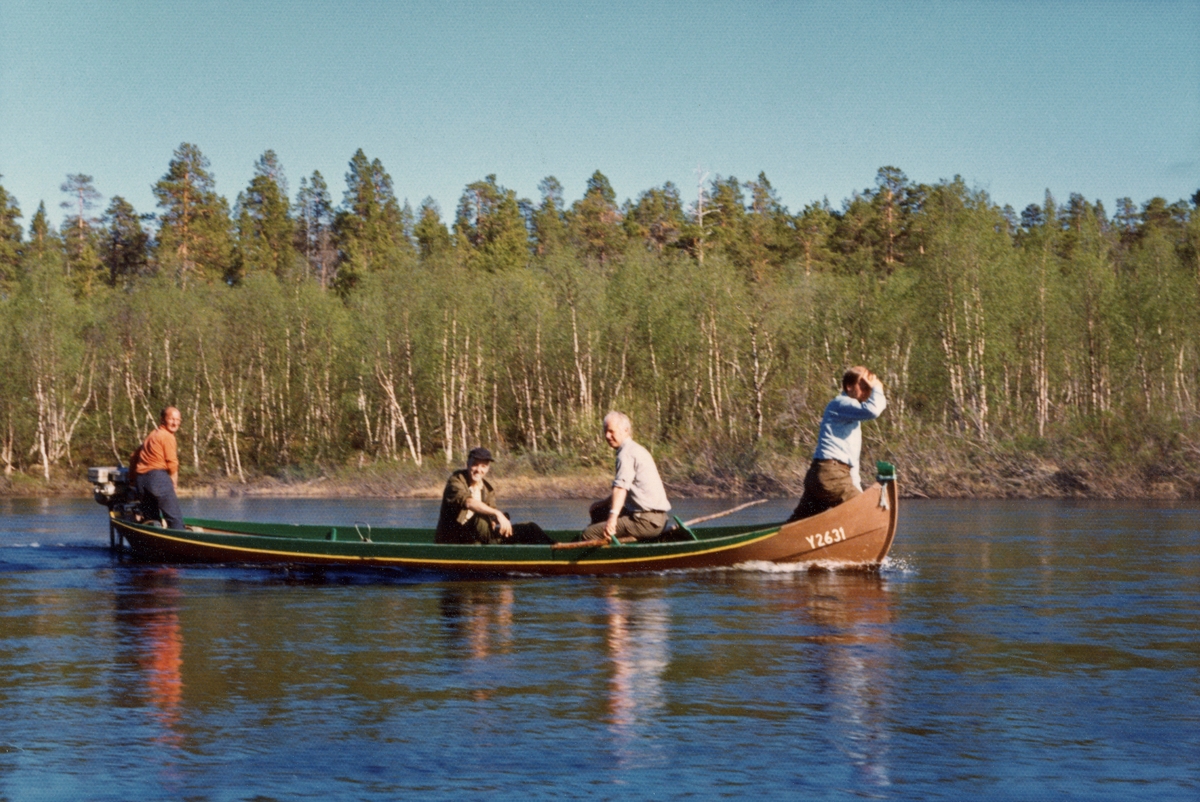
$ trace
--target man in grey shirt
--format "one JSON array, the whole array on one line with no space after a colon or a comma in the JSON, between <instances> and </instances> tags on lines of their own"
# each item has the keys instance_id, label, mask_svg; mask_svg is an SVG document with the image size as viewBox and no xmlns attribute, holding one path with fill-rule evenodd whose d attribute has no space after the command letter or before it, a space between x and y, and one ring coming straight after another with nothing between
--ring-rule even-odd
<instances>
[{"instance_id":1,"label":"man in grey shirt","mask_svg":"<svg viewBox=\"0 0 1200 802\"><path fill-rule=\"evenodd\" d=\"M649 451L631 438L631 420L621 412L610 412L604 419L603 436L609 446L616 450L616 467L611 497L595 502L590 509L592 524L585 529L581 540L631 536L640 540L656 538L662 531L667 521L667 513L671 507L654 461Z\"/></svg>"}]
</instances>

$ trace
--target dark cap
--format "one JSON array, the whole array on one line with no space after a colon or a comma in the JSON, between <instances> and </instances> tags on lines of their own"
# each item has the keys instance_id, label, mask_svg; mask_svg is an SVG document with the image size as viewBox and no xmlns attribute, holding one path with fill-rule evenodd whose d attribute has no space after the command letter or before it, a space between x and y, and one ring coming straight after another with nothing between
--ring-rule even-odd
<instances>
[{"instance_id":1,"label":"dark cap","mask_svg":"<svg viewBox=\"0 0 1200 802\"><path fill-rule=\"evenodd\" d=\"M490 462L494 461L492 454L487 448L477 447L471 450L468 455L468 461L473 462Z\"/></svg>"}]
</instances>

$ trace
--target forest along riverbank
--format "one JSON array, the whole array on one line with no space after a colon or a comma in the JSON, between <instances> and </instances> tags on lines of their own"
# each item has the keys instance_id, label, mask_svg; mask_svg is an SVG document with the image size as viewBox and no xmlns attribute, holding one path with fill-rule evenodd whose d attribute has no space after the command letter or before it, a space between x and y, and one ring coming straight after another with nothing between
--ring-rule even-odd
<instances>
[{"instance_id":1,"label":"forest along riverbank","mask_svg":"<svg viewBox=\"0 0 1200 802\"><path fill-rule=\"evenodd\" d=\"M961 179L914 183L896 167L881 167L874 188L833 206L815 203L794 214L775 201L768 180L714 179L711 235L666 188L650 189L620 205L604 173L593 173L585 196L570 204L555 189L540 206L489 179L468 185L451 231L433 203L406 230L383 165L358 150L348 165L346 202L323 235L330 250L311 248L312 216L291 217L275 152L267 151L244 198L277 198L253 214L271 214L271 242L231 218L199 147L183 142L154 190L162 208L149 232L126 204L99 228L82 213L61 238L40 212L32 216L29 243L19 227L0 228L0 360L9 369L0 393L0 492L11 496L79 493L85 467L127 458L169 404L183 413L177 442L187 492L424 496L437 493L451 464L477 443L497 453L503 496L598 495L613 459L599 435L602 416L616 408L633 418L635 439L652 450L672 494L796 497L823 411L847 366L866 364L885 384L889 409L864 429L864 465L881 458L897 464L903 493L931 497L1196 497L1200 488L1200 270L1200 199L1121 199L1113 212L1078 195L1009 210ZM297 209L334 208L302 191ZM0 186L0 218L20 214ZM213 227L177 226L202 211ZM79 175L75 189L87 195L91 178Z\"/></svg>"},{"instance_id":2,"label":"forest along riverbank","mask_svg":"<svg viewBox=\"0 0 1200 802\"><path fill-rule=\"evenodd\" d=\"M902 498L1014 498L1177 499L1200 498L1200 447L1182 443L1156 461L1147 457L1123 462L1095 455L1074 456L1056 460L1031 453L959 445L954 449L943 449L931 441L927 447L864 454L864 466L871 466L876 459L886 459L898 465ZM274 496L279 497L440 498L448 470L438 459L427 458L419 468L410 462L380 462L280 475L247 475L245 483L222 476L181 475L180 495L184 497ZM679 498L752 497L799 497L808 459L771 455L717 458L718 448L685 461L664 451L658 462L670 495ZM503 499L597 498L608 492L611 466L572 467L565 458L551 471L542 470L527 457L517 456L500 461L493 475ZM0 478L0 497L74 497L90 495L85 466L55 472L49 480L16 472Z\"/></svg>"}]
</instances>

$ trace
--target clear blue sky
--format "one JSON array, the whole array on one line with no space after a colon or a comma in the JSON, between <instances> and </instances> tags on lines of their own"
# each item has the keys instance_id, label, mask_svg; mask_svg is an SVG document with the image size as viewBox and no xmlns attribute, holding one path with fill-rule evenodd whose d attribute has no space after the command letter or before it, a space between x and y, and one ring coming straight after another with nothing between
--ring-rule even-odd
<instances>
[{"instance_id":1,"label":"clear blue sky","mask_svg":"<svg viewBox=\"0 0 1200 802\"><path fill-rule=\"evenodd\" d=\"M340 203L347 163L356 148L383 162L401 199L435 198L450 219L464 186L491 173L521 196L538 199L538 181L554 174L572 202L596 168L608 175L620 201L670 180L694 201L697 170L747 180L764 171L790 210L827 197L836 207L855 190L871 186L878 167L892 164L920 183L958 175L1018 210L1051 192L1061 200L1076 191L1112 210L1116 197L1186 199L1200 187L1200 0L1139 2L638 2L288 2L0 0L0 182L20 202L26 227L40 200L59 221L60 185L69 173L91 174L105 201L122 194L141 212L156 211L151 189L181 142L195 142L210 159L218 190L233 203L264 149L277 151L294 197L300 178L320 169Z\"/></svg>"}]
</instances>

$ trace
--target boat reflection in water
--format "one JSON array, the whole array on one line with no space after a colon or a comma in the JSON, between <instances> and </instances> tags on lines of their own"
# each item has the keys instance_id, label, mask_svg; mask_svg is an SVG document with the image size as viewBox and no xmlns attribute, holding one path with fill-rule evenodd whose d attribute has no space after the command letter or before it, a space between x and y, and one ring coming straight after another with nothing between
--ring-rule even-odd
<instances>
[{"instance_id":1,"label":"boat reflection in water","mask_svg":"<svg viewBox=\"0 0 1200 802\"><path fill-rule=\"evenodd\" d=\"M821 572L808 574L804 586L807 592L796 597L793 610L815 657L815 699L822 700L832 726L841 730L840 736L832 739L844 753L848 763L860 771L859 782L877 787L890 785L888 707L892 669L896 648L892 636L893 611L885 579L877 573L857 572Z\"/></svg>"},{"instance_id":2,"label":"boat reflection in water","mask_svg":"<svg viewBox=\"0 0 1200 802\"><path fill-rule=\"evenodd\" d=\"M496 689L487 676L489 657L512 653L514 590L512 582L484 584L456 583L443 588L439 598L439 609L444 625L453 645L464 650L469 660L464 668L467 680L471 686L470 697L476 701L485 701L491 698Z\"/></svg>"},{"instance_id":3,"label":"boat reflection in water","mask_svg":"<svg viewBox=\"0 0 1200 802\"><path fill-rule=\"evenodd\" d=\"M609 672L606 719L613 742L613 753L619 766L644 765L650 753L646 747L654 741L645 737L650 724L662 716L664 707L663 674L669 664L669 605L660 587L633 596L628 588L614 584L608 587L605 597L606 643Z\"/></svg>"},{"instance_id":4,"label":"boat reflection in water","mask_svg":"<svg viewBox=\"0 0 1200 802\"><path fill-rule=\"evenodd\" d=\"M129 629L127 644L132 650L133 661L139 671L140 687L149 703L152 717L162 729L155 737L157 743L174 747L183 746L184 736L179 727L183 702L183 636L179 613L181 593L175 583L178 571L170 567L138 572L130 577L128 587L117 598L118 620Z\"/></svg>"}]
</instances>

